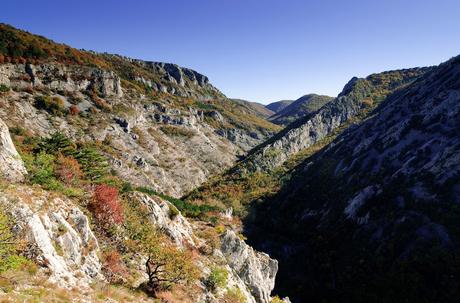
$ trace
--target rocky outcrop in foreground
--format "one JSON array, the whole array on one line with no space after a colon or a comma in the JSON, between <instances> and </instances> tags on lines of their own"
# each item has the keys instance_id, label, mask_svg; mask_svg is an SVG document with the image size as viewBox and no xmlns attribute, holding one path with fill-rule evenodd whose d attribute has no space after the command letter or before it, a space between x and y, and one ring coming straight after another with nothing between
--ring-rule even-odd
<instances>
[{"instance_id":1,"label":"rocky outcrop in foreground","mask_svg":"<svg viewBox=\"0 0 460 303\"><path fill-rule=\"evenodd\" d=\"M24 164L17 151L12 141L7 125L0 119L0 178L4 178L10 181L21 181L24 179L24 175L27 174Z\"/></svg>"},{"instance_id":2,"label":"rocky outcrop in foreground","mask_svg":"<svg viewBox=\"0 0 460 303\"><path fill-rule=\"evenodd\" d=\"M68 288L76 287L86 289L95 281L104 280L101 270L100 253L97 239L91 230L88 217L71 201L65 198L55 197L51 193L25 186L11 186L0 191L0 203L2 207L9 210L15 220L15 232L22 235L27 242L26 256L50 271L49 281Z\"/></svg>"},{"instance_id":3,"label":"rocky outcrop in foreground","mask_svg":"<svg viewBox=\"0 0 460 303\"><path fill-rule=\"evenodd\" d=\"M221 250L232 270L244 281L245 285L249 288L250 292L258 303L270 303L270 295L275 285L275 279L278 268L278 262L275 260L270 258L267 254L256 251L242 240L232 231L227 231L222 237L222 241Z\"/></svg>"}]
</instances>

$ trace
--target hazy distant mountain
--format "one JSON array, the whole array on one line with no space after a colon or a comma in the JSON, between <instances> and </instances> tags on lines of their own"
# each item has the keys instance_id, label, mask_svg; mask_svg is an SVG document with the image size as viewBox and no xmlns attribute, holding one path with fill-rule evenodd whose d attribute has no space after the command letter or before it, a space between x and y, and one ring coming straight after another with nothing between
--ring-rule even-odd
<instances>
[{"instance_id":1,"label":"hazy distant mountain","mask_svg":"<svg viewBox=\"0 0 460 303\"><path fill-rule=\"evenodd\" d=\"M270 119L271 122L281 125L286 125L306 115L318 110L327 103L333 99L332 97L328 96L313 94L307 94L296 100L284 108L280 110L274 115Z\"/></svg>"},{"instance_id":2,"label":"hazy distant mountain","mask_svg":"<svg viewBox=\"0 0 460 303\"><path fill-rule=\"evenodd\" d=\"M295 101L293 100L282 100L280 101L274 102L267 105L265 107L274 112L277 113L285 108Z\"/></svg>"}]
</instances>

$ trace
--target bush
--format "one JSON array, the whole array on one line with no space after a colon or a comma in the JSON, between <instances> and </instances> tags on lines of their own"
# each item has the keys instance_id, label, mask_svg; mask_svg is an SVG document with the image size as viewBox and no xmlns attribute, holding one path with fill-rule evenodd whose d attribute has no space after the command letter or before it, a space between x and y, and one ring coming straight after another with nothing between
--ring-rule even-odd
<instances>
[{"instance_id":1,"label":"bush","mask_svg":"<svg viewBox=\"0 0 460 303\"><path fill-rule=\"evenodd\" d=\"M80 113L80 109L75 105L71 105L69 108L69 114L74 116L79 114Z\"/></svg>"},{"instance_id":2,"label":"bush","mask_svg":"<svg viewBox=\"0 0 460 303\"><path fill-rule=\"evenodd\" d=\"M279 296L276 296L272 298L270 302L271 303L283 303L283 300L280 299Z\"/></svg>"},{"instance_id":3,"label":"bush","mask_svg":"<svg viewBox=\"0 0 460 303\"><path fill-rule=\"evenodd\" d=\"M242 292L239 288L233 288L231 289L227 289L227 291L223 298L223 301L226 303L247 303L246 298Z\"/></svg>"},{"instance_id":4,"label":"bush","mask_svg":"<svg viewBox=\"0 0 460 303\"><path fill-rule=\"evenodd\" d=\"M71 154L79 163L87 178L92 181L100 181L101 179L109 174L109 166L107 158L94 148L90 147L83 147Z\"/></svg>"},{"instance_id":5,"label":"bush","mask_svg":"<svg viewBox=\"0 0 460 303\"><path fill-rule=\"evenodd\" d=\"M92 200L91 207L97 219L103 224L105 228L112 226L114 224L119 224L123 222L123 209L118 198L118 190L114 187L104 184L96 186L93 195Z\"/></svg>"},{"instance_id":6,"label":"bush","mask_svg":"<svg viewBox=\"0 0 460 303\"><path fill-rule=\"evenodd\" d=\"M169 211L169 217L172 221L178 214L179 216L179 211L172 203L168 203Z\"/></svg>"},{"instance_id":7,"label":"bush","mask_svg":"<svg viewBox=\"0 0 460 303\"><path fill-rule=\"evenodd\" d=\"M206 278L205 284L208 289L213 292L219 288L224 288L227 284L228 277L228 273L226 269L224 268L218 267L214 267L213 269L212 267L210 274L207 279Z\"/></svg>"},{"instance_id":8,"label":"bush","mask_svg":"<svg viewBox=\"0 0 460 303\"><path fill-rule=\"evenodd\" d=\"M104 254L104 264L103 268L105 277L107 278L110 283L118 283L122 282L124 278L128 273L127 269L123 261L119 252L115 250L112 250Z\"/></svg>"},{"instance_id":9,"label":"bush","mask_svg":"<svg viewBox=\"0 0 460 303\"><path fill-rule=\"evenodd\" d=\"M52 97L48 96L37 96L35 100L35 105L38 109L42 109L45 110L50 113L55 115L58 114L62 114L65 108L64 106L64 102L61 98L56 96Z\"/></svg>"},{"instance_id":10,"label":"bush","mask_svg":"<svg viewBox=\"0 0 460 303\"><path fill-rule=\"evenodd\" d=\"M3 84L1 84L0 87L0 93L5 93L10 91L10 88L7 86Z\"/></svg>"},{"instance_id":11,"label":"bush","mask_svg":"<svg viewBox=\"0 0 460 303\"><path fill-rule=\"evenodd\" d=\"M55 170L55 174L58 179L68 186L77 184L80 179L83 175L79 164L77 160L72 157L66 157L59 153L57 160L57 166Z\"/></svg>"}]
</instances>

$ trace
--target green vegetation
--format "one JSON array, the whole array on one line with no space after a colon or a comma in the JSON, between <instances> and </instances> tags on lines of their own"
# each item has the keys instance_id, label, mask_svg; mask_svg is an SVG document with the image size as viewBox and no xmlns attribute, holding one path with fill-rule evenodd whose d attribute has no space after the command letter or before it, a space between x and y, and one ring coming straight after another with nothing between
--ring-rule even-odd
<instances>
[{"instance_id":1,"label":"green vegetation","mask_svg":"<svg viewBox=\"0 0 460 303\"><path fill-rule=\"evenodd\" d=\"M224 296L223 299L225 303L245 303L247 302L245 297L241 290L238 288L237 287L228 289Z\"/></svg>"},{"instance_id":2,"label":"green vegetation","mask_svg":"<svg viewBox=\"0 0 460 303\"><path fill-rule=\"evenodd\" d=\"M175 198L159 193L152 189L145 187L139 187L135 190L154 196L158 196L165 200L169 202L179 210L184 216L196 218L204 217L208 213L213 212L221 210L217 207L205 204L201 205L193 204L180 199Z\"/></svg>"},{"instance_id":3,"label":"green vegetation","mask_svg":"<svg viewBox=\"0 0 460 303\"><path fill-rule=\"evenodd\" d=\"M60 97L54 96L55 97L47 96L39 96L35 98L35 105L38 109L42 109L45 110L51 114L56 115L62 115L65 109L64 105L64 101Z\"/></svg>"},{"instance_id":4,"label":"green vegetation","mask_svg":"<svg viewBox=\"0 0 460 303\"><path fill-rule=\"evenodd\" d=\"M1 84L0 85L0 94L3 93L9 92L10 90L10 89L7 85Z\"/></svg>"},{"instance_id":5,"label":"green vegetation","mask_svg":"<svg viewBox=\"0 0 460 303\"><path fill-rule=\"evenodd\" d=\"M228 279L228 273L226 269L225 268L217 267L213 267L208 277L204 282L206 286L210 291L214 291L220 288L226 287Z\"/></svg>"}]
</instances>

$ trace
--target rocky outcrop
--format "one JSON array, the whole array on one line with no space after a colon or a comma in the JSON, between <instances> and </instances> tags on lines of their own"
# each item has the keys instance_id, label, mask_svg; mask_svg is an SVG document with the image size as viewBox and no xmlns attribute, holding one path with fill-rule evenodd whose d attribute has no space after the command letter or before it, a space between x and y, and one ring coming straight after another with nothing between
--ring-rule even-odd
<instances>
[{"instance_id":1,"label":"rocky outcrop","mask_svg":"<svg viewBox=\"0 0 460 303\"><path fill-rule=\"evenodd\" d=\"M256 251L242 240L232 231L228 231L222 236L221 243L221 250L227 261L230 267L243 281L250 291L252 295L258 303L269 303L271 291L273 290L275 283L275 279L278 268L278 262L275 260L270 258L267 254Z\"/></svg>"},{"instance_id":2,"label":"rocky outcrop","mask_svg":"<svg viewBox=\"0 0 460 303\"><path fill-rule=\"evenodd\" d=\"M0 177L12 182L22 181L27 172L21 159L11 139L7 125L0 119Z\"/></svg>"},{"instance_id":3,"label":"rocky outcrop","mask_svg":"<svg viewBox=\"0 0 460 303\"><path fill-rule=\"evenodd\" d=\"M0 192L0 202L5 209L10 209L16 223L14 230L24 236L27 242L27 248L25 254L42 266L48 269L51 275L49 280L64 287L73 288L73 287L88 288L93 281L103 280L104 278L101 272L101 263L98 256L99 252L98 241L91 230L88 217L68 199L54 196L50 193L25 186L10 186Z\"/></svg>"},{"instance_id":4,"label":"rocky outcrop","mask_svg":"<svg viewBox=\"0 0 460 303\"><path fill-rule=\"evenodd\" d=\"M146 206L149 212L150 221L156 226L174 242L179 248L190 247L196 247L196 244L194 240L193 230L191 225L188 220L186 220L174 205L158 197L136 192L130 195L128 199L132 199Z\"/></svg>"},{"instance_id":5,"label":"rocky outcrop","mask_svg":"<svg viewBox=\"0 0 460 303\"><path fill-rule=\"evenodd\" d=\"M24 89L29 87L44 88L61 91L69 93L90 91L94 91L98 93L103 97L114 97L119 98L123 96L120 79L114 72L100 69L81 66L69 66L57 63L33 65L28 64L4 64L0 65L0 83L15 88Z\"/></svg>"}]
</instances>

